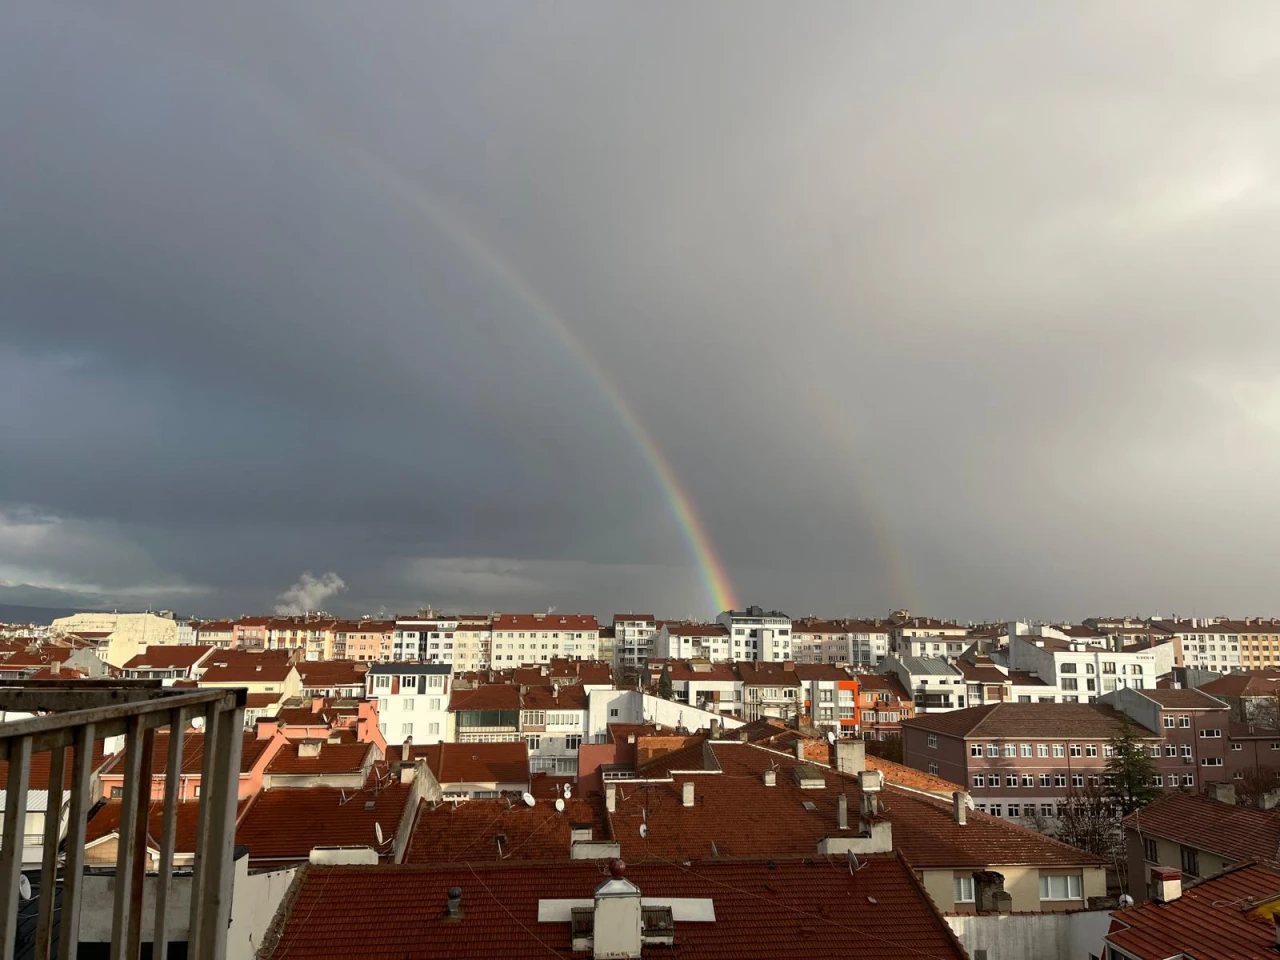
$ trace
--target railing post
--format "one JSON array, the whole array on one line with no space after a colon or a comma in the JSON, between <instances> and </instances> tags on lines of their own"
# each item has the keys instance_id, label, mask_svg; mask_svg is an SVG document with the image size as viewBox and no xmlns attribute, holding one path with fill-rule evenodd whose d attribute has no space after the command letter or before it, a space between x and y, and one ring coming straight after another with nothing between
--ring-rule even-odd
<instances>
[{"instance_id":1,"label":"railing post","mask_svg":"<svg viewBox=\"0 0 1280 960\"><path fill-rule=\"evenodd\" d=\"M141 714L128 717L127 726L122 800L117 831L117 856L114 880L115 884L113 919L110 954L111 960L124 960L127 956L127 938L132 919L133 898L131 894L134 850L139 840L136 821L139 804L139 776L142 765L143 744ZM141 840L145 845L145 828Z\"/></svg>"},{"instance_id":2,"label":"railing post","mask_svg":"<svg viewBox=\"0 0 1280 960\"><path fill-rule=\"evenodd\" d=\"M188 958L196 958L197 954L202 914L200 907L209 856L209 829L212 789L214 783L216 759L221 747L217 703L210 703L205 710L203 718L202 758L200 792L197 816L197 827L191 886L188 941Z\"/></svg>"},{"instance_id":3,"label":"railing post","mask_svg":"<svg viewBox=\"0 0 1280 960\"><path fill-rule=\"evenodd\" d=\"M167 960L168 942L167 914L168 908L168 890L172 875L176 837L176 818L185 733L186 711L182 707L171 712L169 728L169 746L167 760L162 835L159 839L160 851L160 860L156 882L155 912L152 956L153 960Z\"/></svg>"},{"instance_id":4,"label":"railing post","mask_svg":"<svg viewBox=\"0 0 1280 960\"><path fill-rule=\"evenodd\" d=\"M244 705L242 696L238 705L220 712L217 719L219 748L213 782L204 786L209 812L206 830L206 860L198 907L200 914L199 937L195 944L195 957L199 960L222 960L225 955L234 881L233 855L244 718Z\"/></svg>"},{"instance_id":5,"label":"railing post","mask_svg":"<svg viewBox=\"0 0 1280 960\"><path fill-rule=\"evenodd\" d=\"M141 932L147 855L149 850L149 835L154 745L154 728L148 726L142 737L142 755L138 777L139 797L135 819L134 835L135 839L129 871L130 912L126 940L126 954L129 960L139 960L141 948Z\"/></svg>"},{"instance_id":6,"label":"railing post","mask_svg":"<svg viewBox=\"0 0 1280 960\"><path fill-rule=\"evenodd\" d=\"M95 725L91 722L77 728L71 788L71 802L65 847L64 877L59 930L58 960L74 958L78 951L78 944L87 813L95 804L95 798L90 795L92 781Z\"/></svg>"},{"instance_id":7,"label":"railing post","mask_svg":"<svg viewBox=\"0 0 1280 960\"><path fill-rule=\"evenodd\" d=\"M36 960L47 960L51 957L53 908L57 886L57 870L59 842L61 838L62 800L64 787L66 747L55 747L50 752L50 770L45 817L45 824L35 951Z\"/></svg>"},{"instance_id":8,"label":"railing post","mask_svg":"<svg viewBox=\"0 0 1280 960\"><path fill-rule=\"evenodd\" d=\"M0 849L0 921L0 947L6 955L11 956L16 942L19 889L24 844L23 840L32 742L30 737L23 737L9 747L6 803L3 820L3 845Z\"/></svg>"}]
</instances>

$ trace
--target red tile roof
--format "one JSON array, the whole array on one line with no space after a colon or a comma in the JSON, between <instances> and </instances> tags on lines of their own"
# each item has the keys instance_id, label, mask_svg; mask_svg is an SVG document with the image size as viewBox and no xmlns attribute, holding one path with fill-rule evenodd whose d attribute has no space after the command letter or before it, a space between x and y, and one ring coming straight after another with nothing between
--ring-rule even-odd
<instances>
[{"instance_id":1,"label":"red tile roof","mask_svg":"<svg viewBox=\"0 0 1280 960\"><path fill-rule=\"evenodd\" d=\"M724 625L717 623L688 623L667 621L665 627L670 635L682 637L707 637L722 638L728 636L728 630Z\"/></svg>"},{"instance_id":2,"label":"red tile roof","mask_svg":"<svg viewBox=\"0 0 1280 960\"><path fill-rule=\"evenodd\" d=\"M520 709L520 693L518 687L508 684L485 684L471 689L461 689L455 686L452 690L448 710L453 711L511 711Z\"/></svg>"},{"instance_id":3,"label":"red tile roof","mask_svg":"<svg viewBox=\"0 0 1280 960\"><path fill-rule=\"evenodd\" d=\"M1250 860L1280 861L1280 810L1264 811L1242 806L1225 804L1198 794L1174 792L1164 795L1123 820L1127 826L1199 849L1209 851L1237 861Z\"/></svg>"},{"instance_id":4,"label":"red tile roof","mask_svg":"<svg viewBox=\"0 0 1280 960\"><path fill-rule=\"evenodd\" d=\"M259 794L244 815L236 830L236 843L249 846L251 860L256 863L306 860L314 846L377 846L375 824L382 826L384 838L389 840L394 834L411 792L411 785L392 782L376 790L371 785L356 791L332 787L274 787ZM362 917L358 927L371 918ZM363 955L358 949L352 956ZM346 913L348 923L352 914Z\"/></svg>"},{"instance_id":5,"label":"red tile roof","mask_svg":"<svg viewBox=\"0 0 1280 960\"><path fill-rule=\"evenodd\" d=\"M250 693L246 695L246 709L263 709L272 705L280 702L285 695L282 691L281 693Z\"/></svg>"},{"instance_id":6,"label":"red tile roof","mask_svg":"<svg viewBox=\"0 0 1280 960\"><path fill-rule=\"evenodd\" d=\"M179 801L176 807L176 832L174 849L176 853L195 853L199 800ZM101 806L86 825L86 842L92 842L118 830L123 802L111 799ZM162 836L164 804L162 800L152 802L149 811L149 846L156 849L159 845L158 838ZM237 817L243 812L249 803L249 798L238 801Z\"/></svg>"},{"instance_id":7,"label":"red tile roof","mask_svg":"<svg viewBox=\"0 0 1280 960\"><path fill-rule=\"evenodd\" d=\"M767 661L739 661L735 664L739 676L745 685L799 686L799 681L794 671L794 665Z\"/></svg>"},{"instance_id":8,"label":"red tile roof","mask_svg":"<svg viewBox=\"0 0 1280 960\"><path fill-rule=\"evenodd\" d=\"M1246 673L1234 673L1228 674L1199 687L1201 691L1216 697L1231 696L1258 697L1268 697L1280 694L1280 672L1265 670Z\"/></svg>"},{"instance_id":9,"label":"red tile roof","mask_svg":"<svg viewBox=\"0 0 1280 960\"><path fill-rule=\"evenodd\" d=\"M456 783L506 783L527 782L529 778L527 749L524 741L486 743L443 743L428 745L424 750L424 756L433 774L442 785ZM414 756L419 755L415 747Z\"/></svg>"},{"instance_id":10,"label":"red tile roof","mask_svg":"<svg viewBox=\"0 0 1280 960\"><path fill-rule=\"evenodd\" d=\"M51 755L48 750L32 752L29 768L29 790L47 790L50 784L51 764ZM67 748L64 763L64 789L71 788L75 748L72 746ZM91 768L96 771L104 765L104 756L103 741L95 739L93 743L92 763ZM0 760L0 783L7 783L8 771L8 760Z\"/></svg>"},{"instance_id":11,"label":"red tile roof","mask_svg":"<svg viewBox=\"0 0 1280 960\"><path fill-rule=\"evenodd\" d=\"M711 747L722 773L675 774L673 783L620 782L615 813L609 815L612 833L621 842L623 859L639 862L651 859L704 860L714 857L814 856L822 838L837 835L836 806L839 793L847 794L850 819L856 822L862 796L856 777L749 744L715 740ZM996 865L1033 865L1037 866L1102 865L1101 859L999 818L969 810L965 826L954 823L952 804L890 785L881 792L881 815L892 824L894 849L916 868L978 868ZM792 770L800 764L820 771L826 785L821 789L800 789ZM682 806L682 783L695 784L695 806ZM773 769L777 785L765 786L762 774ZM640 823L647 824L647 839L639 836ZM803 803L812 802L817 809L807 810Z\"/></svg>"},{"instance_id":12,"label":"red tile roof","mask_svg":"<svg viewBox=\"0 0 1280 960\"><path fill-rule=\"evenodd\" d=\"M305 741L284 744L265 769L268 775L310 775L355 773L370 766L377 758L377 748L374 744L357 742L321 743L319 753L314 756L300 756L302 745Z\"/></svg>"},{"instance_id":13,"label":"red tile roof","mask_svg":"<svg viewBox=\"0 0 1280 960\"><path fill-rule=\"evenodd\" d=\"M184 735L183 753L181 773L185 775L199 775L202 769L204 736L202 732L188 729ZM243 735L241 763L241 774L246 773L253 769L273 741L269 739L258 739L255 733L248 732ZM152 776L160 776L167 772L169 732L164 729L155 732L152 760ZM113 757L103 771L104 775L122 775L125 755L122 751Z\"/></svg>"},{"instance_id":14,"label":"red tile roof","mask_svg":"<svg viewBox=\"0 0 1280 960\"><path fill-rule=\"evenodd\" d=\"M942 713L924 715L902 720L902 726L960 737L1016 738L1033 739L1061 739L1067 736L1086 739L1110 739L1123 731L1127 717L1106 704L1029 704L1005 702ZM1154 733L1132 721L1140 737L1156 737Z\"/></svg>"},{"instance_id":15,"label":"red tile roof","mask_svg":"<svg viewBox=\"0 0 1280 960\"><path fill-rule=\"evenodd\" d=\"M896 675L890 674L868 673L860 673L855 676L859 683L860 692L886 692L900 701L911 701L912 698Z\"/></svg>"},{"instance_id":16,"label":"red tile roof","mask_svg":"<svg viewBox=\"0 0 1280 960\"><path fill-rule=\"evenodd\" d=\"M795 676L802 682L821 681L842 681L852 679L850 673L844 669L833 664L797 664L794 669Z\"/></svg>"},{"instance_id":17,"label":"red tile roof","mask_svg":"<svg viewBox=\"0 0 1280 960\"><path fill-rule=\"evenodd\" d=\"M408 955L425 960L544 960L549 955L571 957L572 941L569 922L538 922L539 899L589 898L605 878L597 861L558 864L555 870L494 864L435 867L307 867L299 879L298 894L282 926L268 934L264 956L292 960L357 956L371 960L400 960ZM686 960L738 960L803 953L810 960L915 960L965 957L965 953L909 869L892 855L862 857L863 868L851 873L843 863L823 860L684 865L663 863L629 866L626 875L646 897L710 898L714 902L715 922L675 922L675 947L646 947L644 957L677 957ZM445 917L446 890L455 885L463 890L461 921Z\"/></svg>"},{"instance_id":18,"label":"red tile roof","mask_svg":"<svg viewBox=\"0 0 1280 960\"><path fill-rule=\"evenodd\" d=\"M1165 708L1184 709L1219 709L1227 707L1226 703L1198 689L1185 688L1183 689L1149 689L1134 690L1134 692L1156 702Z\"/></svg>"},{"instance_id":19,"label":"red tile roof","mask_svg":"<svg viewBox=\"0 0 1280 960\"><path fill-rule=\"evenodd\" d=\"M283 682L294 668L288 651L251 652L236 650L219 650L204 663L205 669L200 681L201 685L230 684L253 682Z\"/></svg>"},{"instance_id":20,"label":"red tile roof","mask_svg":"<svg viewBox=\"0 0 1280 960\"><path fill-rule=\"evenodd\" d=\"M867 754L865 758L866 769L880 771L888 782L898 786L941 795L949 798L956 791L966 791L965 787L901 764Z\"/></svg>"},{"instance_id":21,"label":"red tile roof","mask_svg":"<svg viewBox=\"0 0 1280 960\"><path fill-rule=\"evenodd\" d=\"M1149 902L1113 913L1112 926L1106 940L1140 960L1164 960L1169 957L1274 959L1276 952L1276 936L1272 919L1265 913L1256 916L1253 911L1259 900L1269 900L1280 896L1280 871L1267 866L1250 864L1236 867L1214 878L1184 887L1180 899L1164 904Z\"/></svg>"},{"instance_id":22,"label":"red tile roof","mask_svg":"<svg viewBox=\"0 0 1280 960\"><path fill-rule=\"evenodd\" d=\"M570 797L563 813L557 811L553 801L546 795L532 808L517 800L513 803L503 800L473 800L461 803L422 804L405 863L454 863L502 859L509 862L566 861L570 858L571 828L580 825L591 827L593 840L606 839L602 797L587 798ZM496 837L503 837L500 849Z\"/></svg>"},{"instance_id":23,"label":"red tile roof","mask_svg":"<svg viewBox=\"0 0 1280 960\"><path fill-rule=\"evenodd\" d=\"M215 647L208 645L153 645L146 648L144 652L132 658L124 665L123 669L190 669Z\"/></svg>"},{"instance_id":24,"label":"red tile roof","mask_svg":"<svg viewBox=\"0 0 1280 960\"><path fill-rule=\"evenodd\" d=\"M368 666L352 661L304 661L297 664L303 688L318 688L364 686Z\"/></svg>"},{"instance_id":25,"label":"red tile roof","mask_svg":"<svg viewBox=\"0 0 1280 960\"><path fill-rule=\"evenodd\" d=\"M493 619L491 628L495 631L510 631L514 630L542 632L573 631L597 631L599 627L597 619L594 615L552 613L554 614L497 614Z\"/></svg>"},{"instance_id":26,"label":"red tile roof","mask_svg":"<svg viewBox=\"0 0 1280 960\"><path fill-rule=\"evenodd\" d=\"M521 697L521 708L528 710L587 710L588 700L585 689L579 684L561 687L558 695L554 695L550 689L539 687L530 688Z\"/></svg>"}]
</instances>

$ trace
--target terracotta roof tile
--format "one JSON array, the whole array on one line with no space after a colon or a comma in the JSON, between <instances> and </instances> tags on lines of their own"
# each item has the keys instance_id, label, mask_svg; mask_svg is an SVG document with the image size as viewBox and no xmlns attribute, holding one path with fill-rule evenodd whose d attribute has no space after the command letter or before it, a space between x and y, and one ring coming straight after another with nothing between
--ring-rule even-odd
<instances>
[{"instance_id":1,"label":"terracotta roof tile","mask_svg":"<svg viewBox=\"0 0 1280 960\"><path fill-rule=\"evenodd\" d=\"M1276 955L1276 936L1270 916L1255 916L1252 911L1258 901L1280 897L1280 872L1268 866L1250 864L1232 869L1214 878L1184 887L1181 898L1166 904L1148 902L1114 913L1108 941L1141 960L1163 960L1168 957L1254 958L1271 960Z\"/></svg>"},{"instance_id":2,"label":"terracotta roof tile","mask_svg":"<svg viewBox=\"0 0 1280 960\"><path fill-rule=\"evenodd\" d=\"M1200 686L1201 691L1216 697L1231 696L1239 696L1266 697L1280 695L1280 672L1268 670L1245 673L1231 673Z\"/></svg>"},{"instance_id":3,"label":"terracotta roof tile","mask_svg":"<svg viewBox=\"0 0 1280 960\"><path fill-rule=\"evenodd\" d=\"M195 853L199 800L179 801L176 807L176 829L174 849L176 853ZM86 842L92 842L116 831L119 826L122 801L110 800L100 806L86 825ZM149 810L149 847L158 850L158 838L162 836L164 801L153 801ZM245 810L251 799L246 798L238 802L237 818Z\"/></svg>"},{"instance_id":4,"label":"terracotta roof tile","mask_svg":"<svg viewBox=\"0 0 1280 960\"><path fill-rule=\"evenodd\" d=\"M1061 738L1065 729L1078 738L1108 739L1122 732L1127 717L1106 704L1030 704L1007 702L903 719L902 726L961 737L1022 738ZM1139 736L1152 737L1157 735L1133 721Z\"/></svg>"},{"instance_id":5,"label":"terracotta roof tile","mask_svg":"<svg viewBox=\"0 0 1280 960\"><path fill-rule=\"evenodd\" d=\"M303 688L346 686L364 686L367 667L354 661L304 661L297 664Z\"/></svg>"},{"instance_id":6,"label":"terracotta roof tile","mask_svg":"<svg viewBox=\"0 0 1280 960\"><path fill-rule=\"evenodd\" d=\"M527 747L523 741L486 743L441 743L425 746L423 755L434 776L441 784L460 783L506 783L529 782ZM414 747L414 755L418 757L418 750Z\"/></svg>"},{"instance_id":7,"label":"terracotta roof tile","mask_svg":"<svg viewBox=\"0 0 1280 960\"><path fill-rule=\"evenodd\" d=\"M344 743L320 743L319 753L313 756L302 756L301 751L306 740L284 744L265 768L268 775L309 775L355 773L370 766L377 758L377 747L371 743L350 742Z\"/></svg>"},{"instance_id":8,"label":"terracotta roof tile","mask_svg":"<svg viewBox=\"0 0 1280 960\"><path fill-rule=\"evenodd\" d=\"M507 684L485 684L471 689L462 689L455 686L452 690L448 710L453 711L511 711L520 709L520 693L518 687Z\"/></svg>"},{"instance_id":9,"label":"terracotta roof tile","mask_svg":"<svg viewBox=\"0 0 1280 960\"><path fill-rule=\"evenodd\" d=\"M1225 856L1233 860L1280 860L1280 810L1264 811L1242 806L1225 804L1198 794L1174 792L1162 796L1137 812L1125 818L1125 824L1154 835Z\"/></svg>"},{"instance_id":10,"label":"terracotta roof tile","mask_svg":"<svg viewBox=\"0 0 1280 960\"><path fill-rule=\"evenodd\" d=\"M183 753L181 773L185 775L199 775L202 769L204 736L201 732L189 728L184 735ZM242 738L241 773L247 773L255 766L272 743L272 739L258 739L254 732L246 732ZM169 733L166 729L155 732L152 760L152 776L160 776L167 772ZM104 774L122 774L125 756L122 751L113 757L104 769Z\"/></svg>"},{"instance_id":11,"label":"terracotta roof tile","mask_svg":"<svg viewBox=\"0 0 1280 960\"><path fill-rule=\"evenodd\" d=\"M599 862L583 861L559 865L555 870L497 865L306 868L280 937L264 955L289 960L358 956L372 960L402 960L409 946L413 957L425 960L520 960L571 955L572 942L569 923L538 923L538 900L549 898L590 898L603 879ZM810 960L889 960L963 958L965 953L908 868L892 855L866 856L863 868L851 874L842 864L820 861L681 865L658 863L628 867L626 876L648 897L712 898L716 922L675 922L675 947L645 948L644 957L679 957L683 960L738 960L789 955L801 948ZM464 890L462 921L445 918L446 891L455 885Z\"/></svg>"},{"instance_id":12,"label":"terracotta roof tile","mask_svg":"<svg viewBox=\"0 0 1280 960\"><path fill-rule=\"evenodd\" d=\"M250 859L258 863L306 860L315 846L377 846L375 823L382 827L386 839L393 835L410 797L411 785L392 782L376 790L371 785L359 790L324 787L274 787L259 794L244 815L236 830L236 843L249 846ZM352 956L363 955L357 950Z\"/></svg>"},{"instance_id":13,"label":"terracotta roof tile","mask_svg":"<svg viewBox=\"0 0 1280 960\"><path fill-rule=\"evenodd\" d=\"M437 804L434 810L425 802L421 808L405 863L452 863L502 859L510 862L567 861L570 857L572 827L583 825L590 827L592 839L606 839L602 797L587 798L570 797L563 812L558 812L551 797L544 796L533 808L518 801L509 804L506 800L473 800L458 804L447 803Z\"/></svg>"},{"instance_id":14,"label":"terracotta roof tile","mask_svg":"<svg viewBox=\"0 0 1280 960\"><path fill-rule=\"evenodd\" d=\"M956 791L966 791L965 787L901 764L867 754L865 764L867 769L880 771L888 782L902 787L920 790L949 797Z\"/></svg>"},{"instance_id":15,"label":"terracotta roof tile","mask_svg":"<svg viewBox=\"0 0 1280 960\"><path fill-rule=\"evenodd\" d=\"M48 750L32 752L29 768L29 790L47 790L50 782L51 766L51 755ZM64 763L64 788L71 788L75 748L72 746L67 748ZM96 770L104 766L105 757L102 740L94 739L91 769ZM7 783L8 771L8 760L0 760L0 783Z\"/></svg>"},{"instance_id":16,"label":"terracotta roof tile","mask_svg":"<svg viewBox=\"0 0 1280 960\"><path fill-rule=\"evenodd\" d=\"M146 648L144 652L134 657L124 664L123 669L189 669L215 648L208 645L153 645Z\"/></svg>"},{"instance_id":17,"label":"terracotta roof tile","mask_svg":"<svg viewBox=\"0 0 1280 960\"><path fill-rule=\"evenodd\" d=\"M1182 689L1146 689L1133 691L1167 708L1196 709L1226 708L1226 703L1198 689L1186 688Z\"/></svg>"},{"instance_id":18,"label":"terracotta roof tile","mask_svg":"<svg viewBox=\"0 0 1280 960\"><path fill-rule=\"evenodd\" d=\"M205 670L200 681L201 685L246 683L251 682L283 682L294 668L287 651L272 651L259 653L236 650L219 650L204 663Z\"/></svg>"}]
</instances>

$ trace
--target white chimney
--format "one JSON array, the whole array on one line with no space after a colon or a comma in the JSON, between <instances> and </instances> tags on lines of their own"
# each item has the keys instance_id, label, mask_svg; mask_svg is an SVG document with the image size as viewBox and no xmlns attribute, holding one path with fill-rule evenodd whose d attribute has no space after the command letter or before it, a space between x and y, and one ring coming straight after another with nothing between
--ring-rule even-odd
<instances>
[{"instance_id":1,"label":"white chimney","mask_svg":"<svg viewBox=\"0 0 1280 960\"><path fill-rule=\"evenodd\" d=\"M624 878L625 864L620 860L613 860L610 865L611 878L600 885L595 891L592 939L593 958L640 958L642 954L642 903L639 888Z\"/></svg>"},{"instance_id":2,"label":"white chimney","mask_svg":"<svg viewBox=\"0 0 1280 960\"><path fill-rule=\"evenodd\" d=\"M298 756L301 758L311 758L319 756L321 749L321 741L317 740L305 740L298 743Z\"/></svg>"},{"instance_id":3,"label":"white chimney","mask_svg":"<svg viewBox=\"0 0 1280 960\"><path fill-rule=\"evenodd\" d=\"M837 799L837 813L838 829L843 831L848 829L848 799L846 794L842 792Z\"/></svg>"},{"instance_id":4,"label":"white chimney","mask_svg":"<svg viewBox=\"0 0 1280 960\"><path fill-rule=\"evenodd\" d=\"M959 825L965 825L967 821L967 793L962 791L955 791L953 794L953 815L955 822Z\"/></svg>"},{"instance_id":5,"label":"white chimney","mask_svg":"<svg viewBox=\"0 0 1280 960\"><path fill-rule=\"evenodd\" d=\"M1168 903L1178 900L1181 895L1181 884L1182 874L1177 868L1162 866L1153 866L1151 870L1151 874L1153 898L1157 903Z\"/></svg>"},{"instance_id":6,"label":"white chimney","mask_svg":"<svg viewBox=\"0 0 1280 960\"><path fill-rule=\"evenodd\" d=\"M691 807L695 805L694 783L691 781L685 781L682 785L682 805L685 807Z\"/></svg>"},{"instance_id":7,"label":"white chimney","mask_svg":"<svg viewBox=\"0 0 1280 960\"><path fill-rule=\"evenodd\" d=\"M807 759L805 755L805 743L803 738L798 738L795 742L794 749L796 759L803 761Z\"/></svg>"},{"instance_id":8,"label":"white chimney","mask_svg":"<svg viewBox=\"0 0 1280 960\"><path fill-rule=\"evenodd\" d=\"M865 768L865 744L862 740L840 740L835 743L836 767L839 772L846 774L855 775L861 773Z\"/></svg>"},{"instance_id":9,"label":"white chimney","mask_svg":"<svg viewBox=\"0 0 1280 960\"><path fill-rule=\"evenodd\" d=\"M776 786L776 771L772 769L763 772L763 782L766 787L772 787Z\"/></svg>"},{"instance_id":10,"label":"white chimney","mask_svg":"<svg viewBox=\"0 0 1280 960\"><path fill-rule=\"evenodd\" d=\"M616 785L612 783L605 784L605 794L607 811L611 813L616 812L616 805L617 789Z\"/></svg>"}]
</instances>

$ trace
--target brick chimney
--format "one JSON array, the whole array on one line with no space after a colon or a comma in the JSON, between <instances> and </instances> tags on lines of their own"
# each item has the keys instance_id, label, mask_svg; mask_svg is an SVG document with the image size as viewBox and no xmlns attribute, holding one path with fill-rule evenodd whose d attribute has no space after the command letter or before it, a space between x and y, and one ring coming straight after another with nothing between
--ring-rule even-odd
<instances>
[{"instance_id":1,"label":"brick chimney","mask_svg":"<svg viewBox=\"0 0 1280 960\"><path fill-rule=\"evenodd\" d=\"M1011 905L1011 897L1004 889L1004 876L998 872L992 871L978 871L973 874L977 910L981 913L1008 913Z\"/></svg>"},{"instance_id":2,"label":"brick chimney","mask_svg":"<svg viewBox=\"0 0 1280 960\"><path fill-rule=\"evenodd\" d=\"M1152 886L1152 899L1159 903L1169 903L1179 899L1182 891L1182 872L1176 868L1164 866L1153 866L1150 871Z\"/></svg>"}]
</instances>

